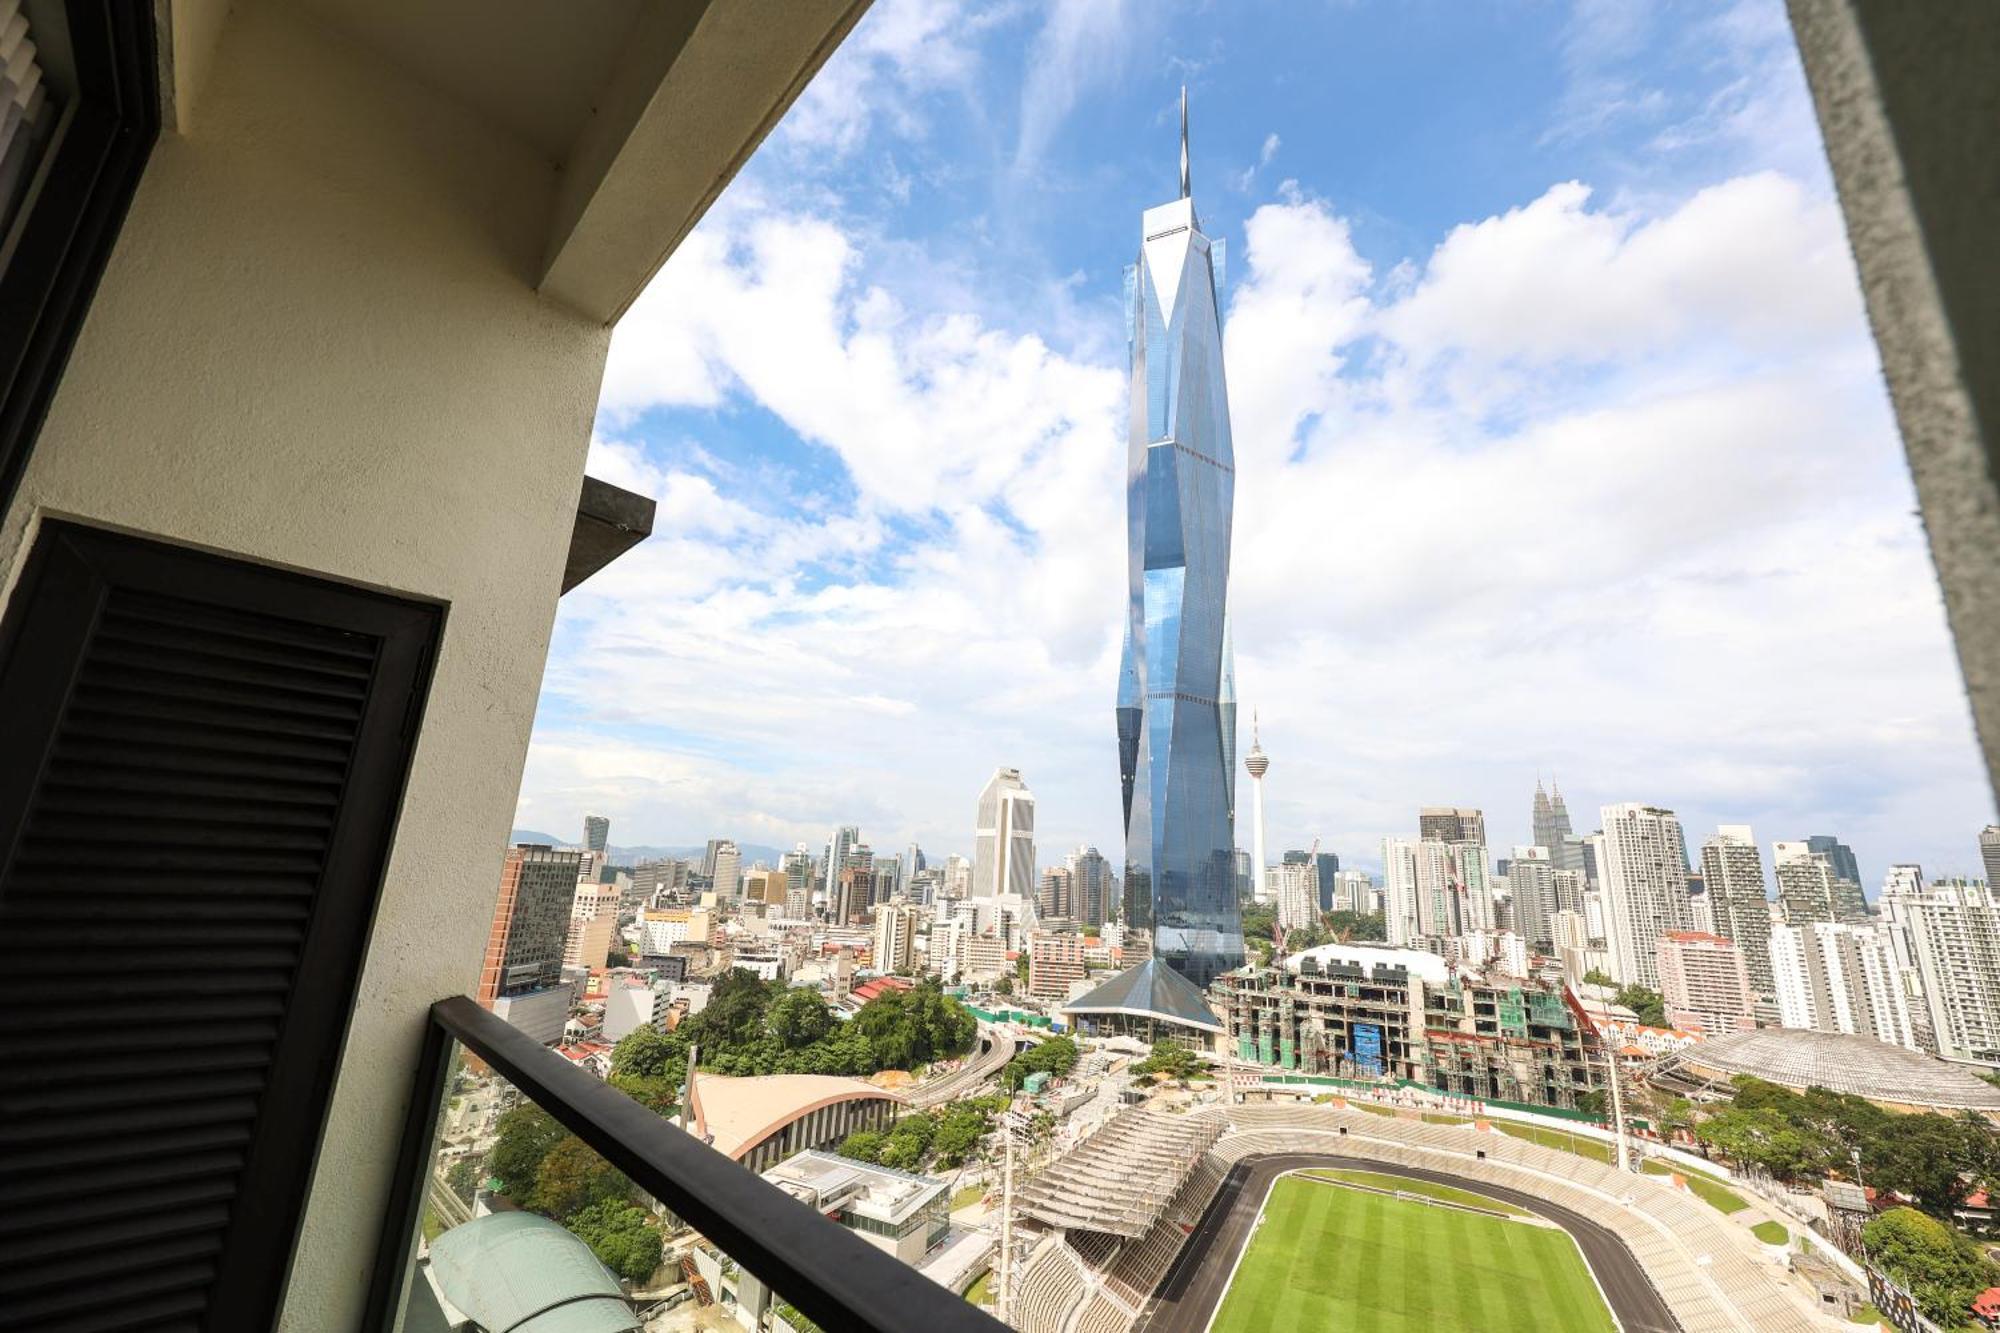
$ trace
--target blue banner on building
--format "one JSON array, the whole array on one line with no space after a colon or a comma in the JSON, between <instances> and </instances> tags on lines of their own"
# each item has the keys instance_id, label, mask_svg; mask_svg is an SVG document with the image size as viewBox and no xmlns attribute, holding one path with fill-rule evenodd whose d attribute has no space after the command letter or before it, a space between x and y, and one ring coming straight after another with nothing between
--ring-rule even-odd
<instances>
[{"instance_id":1,"label":"blue banner on building","mask_svg":"<svg viewBox=\"0 0 2000 1333\"><path fill-rule=\"evenodd\" d=\"M1375 1024L1354 1024L1351 1029L1352 1037L1351 1058L1357 1067L1372 1075L1379 1075L1382 1071L1382 1028Z\"/></svg>"}]
</instances>

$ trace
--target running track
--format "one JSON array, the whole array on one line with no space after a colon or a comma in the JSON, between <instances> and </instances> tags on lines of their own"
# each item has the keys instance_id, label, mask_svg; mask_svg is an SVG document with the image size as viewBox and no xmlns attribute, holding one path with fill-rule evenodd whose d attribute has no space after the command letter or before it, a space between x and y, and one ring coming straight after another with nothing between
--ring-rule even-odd
<instances>
[{"instance_id":1,"label":"running track","mask_svg":"<svg viewBox=\"0 0 2000 1333\"><path fill-rule=\"evenodd\" d=\"M1308 1167L1343 1167L1404 1176L1471 1190L1530 1210L1565 1228L1578 1242L1624 1333L1675 1333L1680 1328L1626 1246L1610 1230L1570 1210L1522 1192L1437 1171L1353 1157L1315 1154L1284 1154L1253 1158L1234 1165L1136 1324L1134 1333L1205 1333L1272 1181L1283 1172Z\"/></svg>"}]
</instances>

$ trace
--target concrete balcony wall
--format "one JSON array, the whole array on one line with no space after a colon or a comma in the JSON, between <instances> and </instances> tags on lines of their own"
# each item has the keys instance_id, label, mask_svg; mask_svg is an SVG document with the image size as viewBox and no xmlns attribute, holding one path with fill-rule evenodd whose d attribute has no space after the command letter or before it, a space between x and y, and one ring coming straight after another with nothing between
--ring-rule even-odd
<instances>
[{"instance_id":1,"label":"concrete balcony wall","mask_svg":"<svg viewBox=\"0 0 2000 1333\"><path fill-rule=\"evenodd\" d=\"M445 636L300 1241L282 1327L315 1331L357 1327L422 1023L431 1000L465 991L477 975L543 669L610 329L535 292L558 177L551 161L318 21L281 6L242 4L220 27L190 134L163 132L15 500L0 522L0 590L10 589L43 516L70 517L449 604Z\"/></svg>"}]
</instances>

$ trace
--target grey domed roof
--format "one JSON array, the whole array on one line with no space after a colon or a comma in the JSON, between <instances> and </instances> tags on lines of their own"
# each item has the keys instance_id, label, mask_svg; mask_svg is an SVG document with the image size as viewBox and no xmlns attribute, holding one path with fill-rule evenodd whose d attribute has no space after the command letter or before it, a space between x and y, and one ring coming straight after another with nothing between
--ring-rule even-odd
<instances>
[{"instance_id":1,"label":"grey domed roof","mask_svg":"<svg viewBox=\"0 0 2000 1333\"><path fill-rule=\"evenodd\" d=\"M1893 1105L2000 1113L2000 1090L1965 1068L1925 1054L1864 1036L1791 1029L1762 1029L1731 1034L1687 1047L1664 1060L1663 1068L1684 1078L1705 1076L1725 1078L1744 1073L1797 1090L1817 1086Z\"/></svg>"}]
</instances>

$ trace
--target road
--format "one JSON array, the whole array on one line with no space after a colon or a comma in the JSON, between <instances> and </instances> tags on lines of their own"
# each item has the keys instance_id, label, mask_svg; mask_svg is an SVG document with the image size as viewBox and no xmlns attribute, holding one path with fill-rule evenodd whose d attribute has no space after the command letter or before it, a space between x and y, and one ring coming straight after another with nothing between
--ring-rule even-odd
<instances>
[{"instance_id":1,"label":"road","mask_svg":"<svg viewBox=\"0 0 2000 1333\"><path fill-rule=\"evenodd\" d=\"M950 1074L912 1089L908 1094L911 1107L918 1110L929 1109L972 1094L989 1079L994 1078L1015 1054L1015 1040L998 1028L982 1024L980 1030L981 1049L964 1066Z\"/></svg>"},{"instance_id":2,"label":"road","mask_svg":"<svg viewBox=\"0 0 2000 1333\"><path fill-rule=\"evenodd\" d=\"M1234 1166L1135 1326L1135 1333L1205 1333L1272 1180L1282 1172L1307 1167L1343 1167L1404 1176L1467 1189L1525 1208L1563 1227L1577 1240L1624 1333L1676 1333L1679 1327L1629 1250L1611 1231L1575 1212L1519 1191L1441 1172L1346 1156L1291 1154L1253 1158Z\"/></svg>"}]
</instances>

